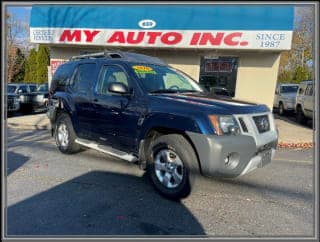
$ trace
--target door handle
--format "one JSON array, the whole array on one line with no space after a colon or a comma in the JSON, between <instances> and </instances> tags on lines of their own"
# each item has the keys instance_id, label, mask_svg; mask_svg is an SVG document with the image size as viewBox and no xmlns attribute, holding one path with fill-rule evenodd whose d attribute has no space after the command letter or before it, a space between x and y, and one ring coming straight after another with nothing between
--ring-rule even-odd
<instances>
[{"instance_id":1,"label":"door handle","mask_svg":"<svg viewBox=\"0 0 320 242\"><path fill-rule=\"evenodd\" d=\"M99 100L95 98L94 100L93 98L93 102L98 102Z\"/></svg>"}]
</instances>

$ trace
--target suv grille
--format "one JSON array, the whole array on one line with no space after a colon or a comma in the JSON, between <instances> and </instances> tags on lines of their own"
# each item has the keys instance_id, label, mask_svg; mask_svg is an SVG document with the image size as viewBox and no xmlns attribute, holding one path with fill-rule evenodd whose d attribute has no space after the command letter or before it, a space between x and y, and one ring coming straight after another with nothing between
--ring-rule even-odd
<instances>
[{"instance_id":1,"label":"suv grille","mask_svg":"<svg viewBox=\"0 0 320 242\"><path fill-rule=\"evenodd\" d=\"M259 132L259 133L263 133L269 131L270 129L270 125L268 117L268 115L264 115L260 116L257 116L253 117L254 121Z\"/></svg>"},{"instance_id":2,"label":"suv grille","mask_svg":"<svg viewBox=\"0 0 320 242\"><path fill-rule=\"evenodd\" d=\"M7 104L10 109L12 109L14 105L14 99L12 97L8 97L8 104Z\"/></svg>"},{"instance_id":3,"label":"suv grille","mask_svg":"<svg viewBox=\"0 0 320 242\"><path fill-rule=\"evenodd\" d=\"M243 132L246 132L247 133L248 131L247 127L245 123L241 117L238 119L242 128Z\"/></svg>"}]
</instances>

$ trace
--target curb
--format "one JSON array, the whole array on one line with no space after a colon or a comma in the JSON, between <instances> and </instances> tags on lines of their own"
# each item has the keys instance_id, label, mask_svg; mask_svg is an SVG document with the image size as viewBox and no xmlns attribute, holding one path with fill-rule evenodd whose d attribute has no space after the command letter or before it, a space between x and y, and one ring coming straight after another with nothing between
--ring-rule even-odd
<instances>
[{"instance_id":1,"label":"curb","mask_svg":"<svg viewBox=\"0 0 320 242\"><path fill-rule=\"evenodd\" d=\"M277 146L279 148L300 148L307 149L312 148L314 147L314 143L312 142L301 142L297 143L289 142L279 142Z\"/></svg>"}]
</instances>

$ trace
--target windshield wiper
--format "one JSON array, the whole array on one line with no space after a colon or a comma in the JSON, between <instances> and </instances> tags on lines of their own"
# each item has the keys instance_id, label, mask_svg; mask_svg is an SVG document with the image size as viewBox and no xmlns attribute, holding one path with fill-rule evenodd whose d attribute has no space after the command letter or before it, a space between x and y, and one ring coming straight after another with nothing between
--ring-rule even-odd
<instances>
[{"instance_id":1,"label":"windshield wiper","mask_svg":"<svg viewBox=\"0 0 320 242\"><path fill-rule=\"evenodd\" d=\"M179 92L179 90L167 89L155 89L157 90L153 90L148 93L175 93Z\"/></svg>"},{"instance_id":2,"label":"windshield wiper","mask_svg":"<svg viewBox=\"0 0 320 242\"><path fill-rule=\"evenodd\" d=\"M200 92L202 91L194 90L189 90L183 89L178 91L182 93L183 91L183 93L188 92L194 92L192 93L196 92Z\"/></svg>"},{"instance_id":3,"label":"windshield wiper","mask_svg":"<svg viewBox=\"0 0 320 242\"><path fill-rule=\"evenodd\" d=\"M155 89L157 90L153 90L148 93L181 93L194 92L192 93L197 92L202 92L197 90L180 89L179 89Z\"/></svg>"}]
</instances>

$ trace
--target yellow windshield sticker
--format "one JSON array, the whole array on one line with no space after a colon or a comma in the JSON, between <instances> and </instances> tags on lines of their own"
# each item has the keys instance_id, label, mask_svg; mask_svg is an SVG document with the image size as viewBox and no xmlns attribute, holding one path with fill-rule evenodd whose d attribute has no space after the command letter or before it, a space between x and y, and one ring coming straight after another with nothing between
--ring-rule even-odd
<instances>
[{"instance_id":1,"label":"yellow windshield sticker","mask_svg":"<svg viewBox=\"0 0 320 242\"><path fill-rule=\"evenodd\" d=\"M132 66L132 67L136 73L145 73L156 74L156 72L150 67L146 66L142 66L138 65L140 66Z\"/></svg>"}]
</instances>

